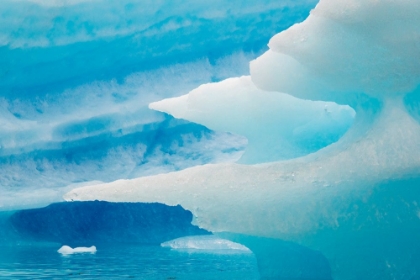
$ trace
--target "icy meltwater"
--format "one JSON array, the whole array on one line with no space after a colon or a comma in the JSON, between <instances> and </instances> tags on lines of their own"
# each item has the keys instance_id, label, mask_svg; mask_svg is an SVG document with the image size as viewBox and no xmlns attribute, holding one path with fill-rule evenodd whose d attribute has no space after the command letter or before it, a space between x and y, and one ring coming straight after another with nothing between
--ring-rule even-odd
<instances>
[{"instance_id":1,"label":"icy meltwater","mask_svg":"<svg viewBox=\"0 0 420 280\"><path fill-rule=\"evenodd\" d=\"M0 279L114 279L231 279L260 279L254 254L233 250L214 251L188 250L175 250L158 246L147 246L135 244L101 245L96 244L97 250L96 254L86 253L67 255L62 255L57 252L60 246L56 244L9 247L0 247Z\"/></svg>"}]
</instances>

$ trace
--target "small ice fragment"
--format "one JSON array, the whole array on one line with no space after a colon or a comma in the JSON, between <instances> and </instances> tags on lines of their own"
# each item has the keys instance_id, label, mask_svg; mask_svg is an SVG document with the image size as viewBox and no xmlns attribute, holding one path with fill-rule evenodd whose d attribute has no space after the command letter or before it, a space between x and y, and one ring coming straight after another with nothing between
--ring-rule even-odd
<instances>
[{"instance_id":1,"label":"small ice fragment","mask_svg":"<svg viewBox=\"0 0 420 280\"><path fill-rule=\"evenodd\" d=\"M87 247L81 247L71 248L70 246L64 245L57 251L59 253L65 255L77 253L96 253L97 250L95 246Z\"/></svg>"}]
</instances>

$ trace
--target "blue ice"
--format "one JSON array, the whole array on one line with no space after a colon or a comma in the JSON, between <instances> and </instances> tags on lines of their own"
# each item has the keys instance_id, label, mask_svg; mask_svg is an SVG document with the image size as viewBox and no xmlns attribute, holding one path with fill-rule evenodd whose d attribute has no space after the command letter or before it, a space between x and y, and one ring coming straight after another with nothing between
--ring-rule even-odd
<instances>
[{"instance_id":1,"label":"blue ice","mask_svg":"<svg viewBox=\"0 0 420 280\"><path fill-rule=\"evenodd\" d=\"M417 1L379 1L321 0L306 20L271 37L268 50L250 63L250 75L202 85L183 96L152 103L150 107L174 116L206 125L213 129L245 135L249 140L242 162L211 164L189 168L181 171L74 189L66 195L65 199L92 200L162 202L172 205L180 204L195 215L194 223L221 235L229 232L230 239L238 241L256 253L262 277L277 279L281 273L273 268L280 252L273 249L277 239L292 241L323 253L330 262L333 279L404 279L419 276L419 259L417 251L420 244L416 234L420 226L419 215L420 126L418 122L419 56L420 37L418 33L420 6ZM304 154L289 133L299 131L302 138L317 138L313 130L325 131L343 128L333 123L348 124L352 112L346 105L355 111L355 117L346 133L335 142L321 149ZM255 238L272 238L272 246L264 246L264 242L255 242ZM274 154L287 160L277 161L270 157ZM329 118L318 118L323 114Z\"/></svg>"},{"instance_id":2,"label":"blue ice","mask_svg":"<svg viewBox=\"0 0 420 280\"><path fill-rule=\"evenodd\" d=\"M193 223L221 238L242 244L254 252L262 279L281 279L284 275L284 248L298 245L301 256L311 256L311 266L321 272L308 278L330 279L416 279L420 273L419 241L420 217L419 175L420 165L419 89L420 81L420 3L416 0L344 0L260 1L256 2L226 1L107 1L4 0L0 5L0 121L3 129L0 138L0 209L5 210L44 205L64 199L69 201L158 202L173 206L180 205L193 214ZM304 271L298 264L294 276Z\"/></svg>"}]
</instances>

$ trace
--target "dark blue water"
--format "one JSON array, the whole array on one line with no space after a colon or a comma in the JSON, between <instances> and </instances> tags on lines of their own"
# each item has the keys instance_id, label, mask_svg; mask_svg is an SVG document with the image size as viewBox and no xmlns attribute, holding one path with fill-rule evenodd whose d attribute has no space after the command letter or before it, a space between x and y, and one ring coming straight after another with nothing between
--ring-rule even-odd
<instances>
[{"instance_id":1,"label":"dark blue water","mask_svg":"<svg viewBox=\"0 0 420 280\"><path fill-rule=\"evenodd\" d=\"M233 279L250 280L259 278L255 257L251 254L230 252L220 253L189 251L177 251L157 246L131 245L96 245L98 250L96 254L78 254L63 256L58 253L59 245L49 244L38 245L7 247L0 247L0 279L128 279L162 279L166 280L195 279Z\"/></svg>"}]
</instances>

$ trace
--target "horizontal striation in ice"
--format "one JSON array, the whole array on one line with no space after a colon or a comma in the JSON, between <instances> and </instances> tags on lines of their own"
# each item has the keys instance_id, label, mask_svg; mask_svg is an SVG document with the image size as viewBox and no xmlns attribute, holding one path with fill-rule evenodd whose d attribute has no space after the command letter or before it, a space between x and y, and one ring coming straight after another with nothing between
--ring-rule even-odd
<instances>
[{"instance_id":1,"label":"horizontal striation in ice","mask_svg":"<svg viewBox=\"0 0 420 280\"><path fill-rule=\"evenodd\" d=\"M90 181L110 181L177 170L197 164L236 161L246 142L243 138L224 133L215 133L201 127L174 120L166 115L149 109L148 104L162 99L181 95L204 83L219 81L228 77L249 74L248 62L267 49L266 43L272 35L304 19L317 0L293 1L225 1L156 1L64 0L5 0L0 3L0 114L0 210L42 206L60 200L68 185Z\"/></svg>"}]
</instances>

